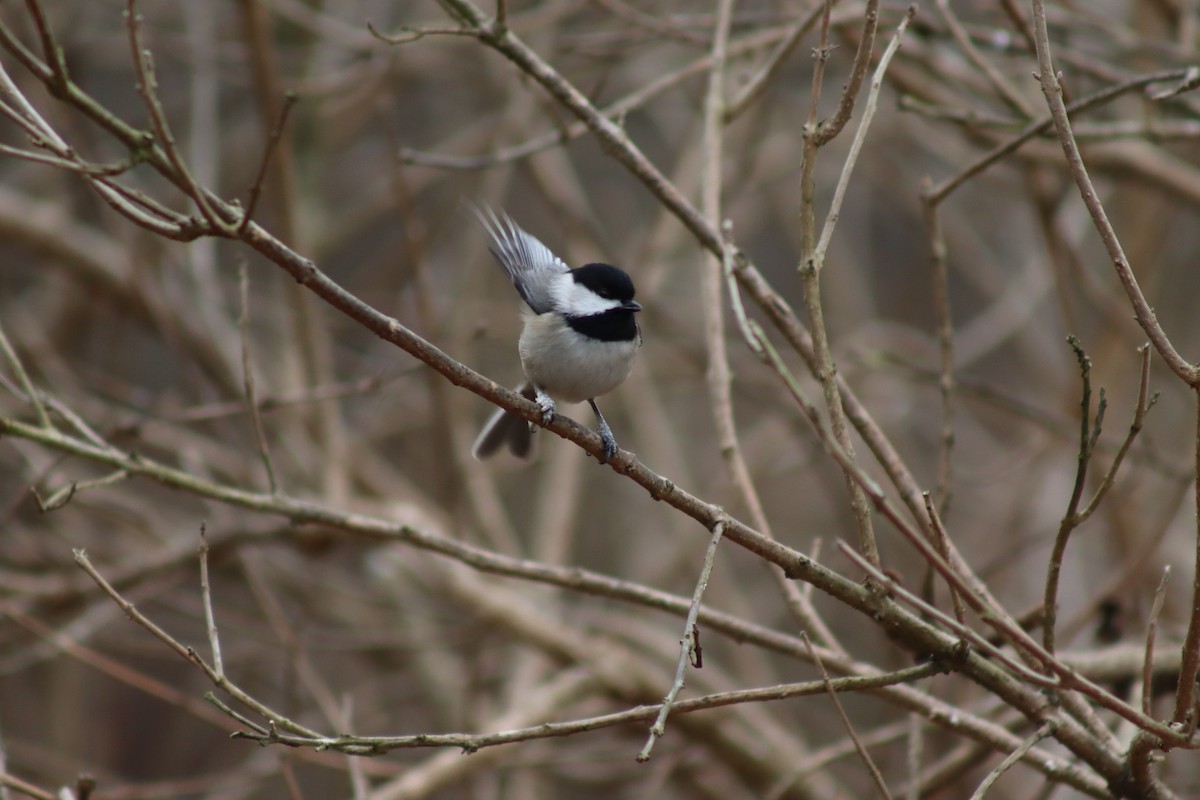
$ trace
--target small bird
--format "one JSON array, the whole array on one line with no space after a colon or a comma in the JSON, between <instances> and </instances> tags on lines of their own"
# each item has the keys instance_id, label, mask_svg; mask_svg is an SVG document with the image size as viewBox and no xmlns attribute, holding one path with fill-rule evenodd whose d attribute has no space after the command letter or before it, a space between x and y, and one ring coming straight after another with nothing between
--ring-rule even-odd
<instances>
[{"instance_id":1,"label":"small bird","mask_svg":"<svg viewBox=\"0 0 1200 800\"><path fill-rule=\"evenodd\" d=\"M529 308L519 342L519 352L526 381L516 390L541 408L543 424L548 424L556 414L555 398L568 403L588 401L597 418L597 432L604 442L603 464L619 451L612 432L594 399L614 389L627 379L643 339L634 315L643 308L634 298L635 290L629 274L610 264L590 263L572 270L539 240L519 227L506 213L498 215L489 208L472 207L490 237L489 250ZM501 409L488 421L474 444L473 455L482 461L505 445L521 459L530 455L534 427L521 418Z\"/></svg>"}]
</instances>

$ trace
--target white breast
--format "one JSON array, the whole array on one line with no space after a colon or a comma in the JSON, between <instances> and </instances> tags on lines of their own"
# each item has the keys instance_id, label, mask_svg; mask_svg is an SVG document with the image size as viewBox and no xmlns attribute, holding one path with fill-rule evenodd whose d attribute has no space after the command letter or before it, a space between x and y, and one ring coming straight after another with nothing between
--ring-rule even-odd
<instances>
[{"instance_id":1,"label":"white breast","mask_svg":"<svg viewBox=\"0 0 1200 800\"><path fill-rule=\"evenodd\" d=\"M522 365L527 377L557 400L570 403L580 402L603 395L619 386L629 375L640 341L606 342L586 338L574 331L557 314L527 315L519 346Z\"/></svg>"}]
</instances>

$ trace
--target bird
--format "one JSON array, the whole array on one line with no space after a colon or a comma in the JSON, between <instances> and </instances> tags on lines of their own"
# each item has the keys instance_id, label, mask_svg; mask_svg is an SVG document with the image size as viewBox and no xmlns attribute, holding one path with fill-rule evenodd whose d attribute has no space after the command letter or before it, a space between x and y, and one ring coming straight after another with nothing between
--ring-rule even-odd
<instances>
[{"instance_id":1,"label":"bird","mask_svg":"<svg viewBox=\"0 0 1200 800\"><path fill-rule=\"evenodd\" d=\"M518 347L525 380L516 390L541 408L543 425L551 423L557 412L556 400L568 403L588 402L597 419L597 431L605 448L598 459L603 465L619 451L610 427L594 399L615 389L628 378L643 339L635 315L643 309L635 299L634 283L626 271L607 263L588 263L572 269L539 240L521 228L505 213L497 214L487 206L472 205L472 209L489 236L488 249L528 307ZM483 461L505 446L519 458L529 458L535 426L520 417L501 409L490 418L475 441L472 452L475 458Z\"/></svg>"}]
</instances>

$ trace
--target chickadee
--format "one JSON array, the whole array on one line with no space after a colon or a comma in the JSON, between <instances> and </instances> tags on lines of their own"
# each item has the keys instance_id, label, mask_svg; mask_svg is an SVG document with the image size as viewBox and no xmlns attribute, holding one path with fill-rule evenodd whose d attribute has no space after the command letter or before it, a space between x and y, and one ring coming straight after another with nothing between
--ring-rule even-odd
<instances>
[{"instance_id":1,"label":"chickadee","mask_svg":"<svg viewBox=\"0 0 1200 800\"><path fill-rule=\"evenodd\" d=\"M506 214L497 215L488 208L472 207L490 237L489 250L528 306L518 348L526 381L517 391L541 407L543 423L548 424L556 414L555 397L567 403L588 402L596 416L605 451L599 462L604 463L618 451L617 444L594 399L618 387L628 376L643 338L634 316L643 307L634 300L635 289L628 273L610 264L590 263L572 270L540 241L516 225ZM530 455L534 427L518 416L499 410L484 427L473 446L473 455L481 460L492 455L504 444L519 458Z\"/></svg>"}]
</instances>

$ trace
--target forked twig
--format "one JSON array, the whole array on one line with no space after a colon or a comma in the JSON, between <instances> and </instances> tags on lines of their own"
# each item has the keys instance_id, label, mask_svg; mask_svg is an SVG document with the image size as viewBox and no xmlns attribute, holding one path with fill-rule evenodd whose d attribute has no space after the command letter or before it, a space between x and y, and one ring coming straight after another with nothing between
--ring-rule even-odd
<instances>
[{"instance_id":1,"label":"forked twig","mask_svg":"<svg viewBox=\"0 0 1200 800\"><path fill-rule=\"evenodd\" d=\"M1150 394L1149 387L1151 350L1149 344L1144 344L1138 348L1141 359L1140 383L1133 420L1128 431L1100 485L1091 499L1084 508L1077 513L1076 517L1079 523L1086 521L1094 512L1115 482L1116 475L1144 424L1145 416L1158 400L1158 393Z\"/></svg>"},{"instance_id":2,"label":"forked twig","mask_svg":"<svg viewBox=\"0 0 1200 800\"><path fill-rule=\"evenodd\" d=\"M48 430L52 430L53 426L45 406L38 391L34 385L20 358L11 344L2 326L0 326L0 348L13 370L26 396L27 401L33 406L40 426Z\"/></svg>"},{"instance_id":3,"label":"forked twig","mask_svg":"<svg viewBox=\"0 0 1200 800\"><path fill-rule=\"evenodd\" d=\"M832 117L820 123L813 132L816 146L820 147L836 137L852 116L857 97L870 65L878 22L878 0L867 0L863 15L863 25L849 79L844 86L837 110ZM915 14L915 6L909 6L910 10ZM828 48L827 43L823 41L822 48ZM827 8L833 4L828 2Z\"/></svg>"},{"instance_id":4,"label":"forked twig","mask_svg":"<svg viewBox=\"0 0 1200 800\"><path fill-rule=\"evenodd\" d=\"M170 162L188 195L200 210L203 218L210 227L227 235L233 232L223 219L217 214L203 189L197 184L178 149L159 96L152 55L148 49L144 48L141 39L141 17L137 9L137 0L127 0L126 20L133 64L137 78L137 89L145 104L159 145Z\"/></svg>"},{"instance_id":5,"label":"forked twig","mask_svg":"<svg viewBox=\"0 0 1200 800\"><path fill-rule=\"evenodd\" d=\"M109 583L92 564L85 551L76 548L73 555L77 564L122 610L133 621L145 629L178 655L200 669L214 684L226 691L241 703L269 721L271 725L279 727L296 735L306 737L320 737L319 733L277 713L240 688L227 677L214 669L192 647L184 645L147 617Z\"/></svg>"},{"instance_id":6,"label":"forked twig","mask_svg":"<svg viewBox=\"0 0 1200 800\"><path fill-rule=\"evenodd\" d=\"M916 5L909 5L896 29L895 34L881 56L872 78L859 122L846 157L812 258L819 270L822 266L838 220L848 185L876 110L884 79L891 61L899 48L906 30L916 14ZM829 139L823 138L826 130L816 137L818 144Z\"/></svg>"}]
</instances>

